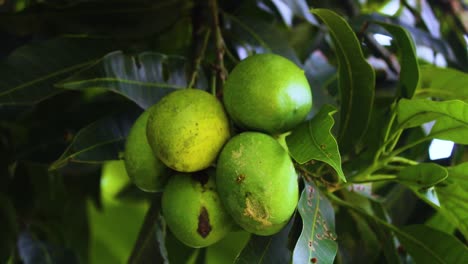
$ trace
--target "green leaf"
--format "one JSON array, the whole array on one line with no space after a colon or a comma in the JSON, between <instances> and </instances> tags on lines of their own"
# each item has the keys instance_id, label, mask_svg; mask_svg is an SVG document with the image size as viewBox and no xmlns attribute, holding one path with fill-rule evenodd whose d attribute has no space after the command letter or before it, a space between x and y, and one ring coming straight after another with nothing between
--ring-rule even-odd
<instances>
[{"instance_id":1,"label":"green leaf","mask_svg":"<svg viewBox=\"0 0 468 264\"><path fill-rule=\"evenodd\" d=\"M412 225L412 226L401 227L401 232L396 233L405 250L409 253L416 263L439 263L456 264L458 263L463 264L468 262L468 250L466 246L454 237L442 232L423 225Z\"/></svg>"},{"instance_id":2,"label":"green leaf","mask_svg":"<svg viewBox=\"0 0 468 264\"><path fill-rule=\"evenodd\" d=\"M461 231L465 238L468 238L468 165L468 161L459 165L448 168L449 177L443 182L435 187L439 197L440 203L440 207L436 208L452 223Z\"/></svg>"},{"instance_id":3,"label":"green leaf","mask_svg":"<svg viewBox=\"0 0 468 264\"><path fill-rule=\"evenodd\" d=\"M414 93L419 85L420 77L420 72L415 48L414 44L412 40L411 36L407 30L400 26L381 22L377 22L377 24L385 28L394 38L399 49L398 55L400 62L400 77L399 84L397 92L397 96L409 99L413 97Z\"/></svg>"},{"instance_id":4,"label":"green leaf","mask_svg":"<svg viewBox=\"0 0 468 264\"><path fill-rule=\"evenodd\" d=\"M442 213L438 212L437 211L434 215L425 222L425 225L451 235L455 232L456 228Z\"/></svg>"},{"instance_id":5,"label":"green leaf","mask_svg":"<svg viewBox=\"0 0 468 264\"><path fill-rule=\"evenodd\" d=\"M398 122L401 128L406 128L418 126L441 117L447 116L468 126L468 103L459 100L443 101L433 101L425 99L415 99L411 100L405 99L401 99L397 105Z\"/></svg>"},{"instance_id":6,"label":"green leaf","mask_svg":"<svg viewBox=\"0 0 468 264\"><path fill-rule=\"evenodd\" d=\"M56 85L61 88L80 90L92 88L99 88L108 89L124 96L133 101L141 107L145 109L157 102L163 96L177 89L187 88L189 76L186 75L187 60L181 57L175 56L167 56L162 54L151 52L144 52L134 56L126 55L122 51L117 51L104 56L99 62ZM202 78L198 78L201 83Z\"/></svg>"},{"instance_id":7,"label":"green leaf","mask_svg":"<svg viewBox=\"0 0 468 264\"><path fill-rule=\"evenodd\" d=\"M432 97L447 100L457 99L468 103L468 89L466 89L466 85L468 82L468 74L454 69L446 68L440 68L430 65L425 65L421 67L421 88L416 91L416 96L419 98L423 98Z\"/></svg>"},{"instance_id":8,"label":"green leaf","mask_svg":"<svg viewBox=\"0 0 468 264\"><path fill-rule=\"evenodd\" d=\"M16 221L16 211L13 204L7 196L0 192L0 232L2 235L0 238L0 263L7 263L8 258L14 254L15 244L18 231L18 227Z\"/></svg>"},{"instance_id":9,"label":"green leaf","mask_svg":"<svg viewBox=\"0 0 468 264\"><path fill-rule=\"evenodd\" d=\"M448 174L447 169L441 166L434 163L419 163L421 164L406 167L398 173L397 180L404 184L415 187L422 188L427 188L435 185L441 182L447 178Z\"/></svg>"},{"instance_id":10,"label":"green leaf","mask_svg":"<svg viewBox=\"0 0 468 264\"><path fill-rule=\"evenodd\" d=\"M161 194L157 194L154 198L141 226L138 236L133 248L132 253L128 259L128 263L143 263L149 260L158 263L169 263L168 258L168 254L165 243L166 235L166 226L164 220L161 215L160 206Z\"/></svg>"},{"instance_id":11,"label":"green leaf","mask_svg":"<svg viewBox=\"0 0 468 264\"><path fill-rule=\"evenodd\" d=\"M312 120L302 124L293 129L292 134L286 137L286 141L291 155L298 163L303 164L313 159L322 161L330 165L338 174L341 179L346 182L346 179L341 167L341 158L337 143L331 132L334 122L332 115L337 111L332 105L324 105Z\"/></svg>"},{"instance_id":12,"label":"green leaf","mask_svg":"<svg viewBox=\"0 0 468 264\"><path fill-rule=\"evenodd\" d=\"M249 241L245 247L236 258L234 262L236 264L252 264L285 263L290 263L292 251L288 247L289 242L288 237L294 222L294 216L287 225L277 234L270 236L264 236L252 235Z\"/></svg>"},{"instance_id":13,"label":"green leaf","mask_svg":"<svg viewBox=\"0 0 468 264\"><path fill-rule=\"evenodd\" d=\"M303 223L303 228L294 250L293 255L293 263L333 263L338 249L338 245L336 241L334 211L330 201L320 193L319 189L312 183L305 182L305 187L301 195L298 206L298 210L301 216Z\"/></svg>"},{"instance_id":14,"label":"green leaf","mask_svg":"<svg viewBox=\"0 0 468 264\"><path fill-rule=\"evenodd\" d=\"M456 143L468 145L468 124L455 120L450 117L440 117L436 122L432 128L430 133L428 136L435 138L446 140L454 141Z\"/></svg>"},{"instance_id":15,"label":"green leaf","mask_svg":"<svg viewBox=\"0 0 468 264\"><path fill-rule=\"evenodd\" d=\"M307 1L303 0L272 0L273 4L277 7L278 12L280 13L285 23L289 26L293 25L292 24L293 15L304 18L305 19L312 24L318 25L318 23L309 11L309 7Z\"/></svg>"},{"instance_id":16,"label":"green leaf","mask_svg":"<svg viewBox=\"0 0 468 264\"><path fill-rule=\"evenodd\" d=\"M374 97L375 75L373 68L367 62L363 55L359 42L351 28L344 18L329 10L325 9L314 9L312 12L320 18L327 26L332 37L338 62L338 77L340 96L340 128L338 137L340 145L340 149L342 153L347 153L360 143L367 129L371 115Z\"/></svg>"},{"instance_id":17,"label":"green leaf","mask_svg":"<svg viewBox=\"0 0 468 264\"><path fill-rule=\"evenodd\" d=\"M263 53L276 53L289 59L299 65L301 64L295 52L289 44L287 40L287 32L269 21L265 21L258 18L251 18L244 16L239 17L224 13L225 23L225 40L232 43L237 47L238 47L249 54L241 54L242 56Z\"/></svg>"},{"instance_id":18,"label":"green leaf","mask_svg":"<svg viewBox=\"0 0 468 264\"><path fill-rule=\"evenodd\" d=\"M112 50L114 46L109 41L88 39L84 38L59 38L42 42L21 47L16 50L8 57L0 63L0 105L29 105L37 103L55 94L62 90L54 88L53 84L92 64L96 62L102 55Z\"/></svg>"},{"instance_id":19,"label":"green leaf","mask_svg":"<svg viewBox=\"0 0 468 264\"><path fill-rule=\"evenodd\" d=\"M59 159L54 162L50 167L49 170L55 170L65 166L68 162L91 163L100 163L109 160L116 160L120 158L120 153L124 152L124 146L127 135L134 122L140 113L136 111L132 111L104 118L97 121L80 130L76 135L72 142Z\"/></svg>"}]
</instances>

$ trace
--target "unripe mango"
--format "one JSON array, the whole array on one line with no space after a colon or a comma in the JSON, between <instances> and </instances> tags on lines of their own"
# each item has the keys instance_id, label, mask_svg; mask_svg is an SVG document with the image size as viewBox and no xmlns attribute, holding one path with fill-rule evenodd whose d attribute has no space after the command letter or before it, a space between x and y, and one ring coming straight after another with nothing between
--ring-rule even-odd
<instances>
[{"instance_id":1,"label":"unripe mango","mask_svg":"<svg viewBox=\"0 0 468 264\"><path fill-rule=\"evenodd\" d=\"M230 135L228 118L220 101L214 96L204 91L195 89L185 89L171 93L160 100L151 111L147 126L147 134L148 140L154 152L161 161L169 167L177 171L184 172L192 172L201 170L210 166L215 160L225 142L227 141Z\"/></svg>"},{"instance_id":2,"label":"unripe mango","mask_svg":"<svg viewBox=\"0 0 468 264\"><path fill-rule=\"evenodd\" d=\"M176 238L185 244L191 247L198 248L205 247L215 243L224 237L231 230L234 223L232 219L226 211L221 202L216 187L214 170L208 170L189 174L181 173L171 176L163 193L162 202L162 212L168 226Z\"/></svg>"},{"instance_id":3,"label":"unripe mango","mask_svg":"<svg viewBox=\"0 0 468 264\"><path fill-rule=\"evenodd\" d=\"M279 231L287 224L297 205L299 192L296 172L290 157L283 147L273 138L265 134L256 132L244 132L232 138L225 146L221 152L217 164L216 179L219 193L224 205L235 221L247 231L259 235L270 235Z\"/></svg>"},{"instance_id":4,"label":"unripe mango","mask_svg":"<svg viewBox=\"0 0 468 264\"><path fill-rule=\"evenodd\" d=\"M161 191L165 183L170 172L169 168L164 165L154 154L148 142L146 135L146 127L150 110L147 110L140 115L135 122L130 130L129 134L126 141L125 152L125 167L130 178L135 185L144 191L151 192Z\"/></svg>"}]
</instances>

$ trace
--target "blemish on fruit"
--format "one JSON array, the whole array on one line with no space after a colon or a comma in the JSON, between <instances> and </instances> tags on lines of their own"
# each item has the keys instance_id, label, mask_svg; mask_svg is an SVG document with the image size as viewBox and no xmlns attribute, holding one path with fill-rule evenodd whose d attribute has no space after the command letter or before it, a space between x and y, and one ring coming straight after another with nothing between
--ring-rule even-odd
<instances>
[{"instance_id":1,"label":"blemish on fruit","mask_svg":"<svg viewBox=\"0 0 468 264\"><path fill-rule=\"evenodd\" d=\"M237 178L236 177L236 181L239 185L240 184L244 181L245 177L245 175L243 174L239 174Z\"/></svg>"},{"instance_id":2,"label":"blemish on fruit","mask_svg":"<svg viewBox=\"0 0 468 264\"><path fill-rule=\"evenodd\" d=\"M204 238L206 238L208 236L212 229L212 227L210 224L209 215L206 208L205 207L201 207L200 212L198 219L198 227L197 232Z\"/></svg>"},{"instance_id":3,"label":"blemish on fruit","mask_svg":"<svg viewBox=\"0 0 468 264\"><path fill-rule=\"evenodd\" d=\"M246 194L245 203L244 215L250 217L250 218L266 227L271 226L272 224L269 220L269 213L267 208L259 201L256 198Z\"/></svg>"}]
</instances>

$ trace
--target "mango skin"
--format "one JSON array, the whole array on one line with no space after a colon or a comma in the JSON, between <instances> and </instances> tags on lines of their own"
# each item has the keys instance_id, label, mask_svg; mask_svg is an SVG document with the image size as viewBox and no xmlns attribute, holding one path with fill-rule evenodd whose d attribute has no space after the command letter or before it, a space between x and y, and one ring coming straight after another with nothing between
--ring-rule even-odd
<instances>
[{"instance_id":1,"label":"mango skin","mask_svg":"<svg viewBox=\"0 0 468 264\"><path fill-rule=\"evenodd\" d=\"M230 136L229 122L227 116L221 103L216 97L204 91L195 89L185 89L171 93L160 100L150 112L150 114L147 125L147 138L154 152L161 161L169 167L180 172L191 172L203 170L211 165L215 160L222 147Z\"/></svg>"},{"instance_id":2,"label":"mango skin","mask_svg":"<svg viewBox=\"0 0 468 264\"><path fill-rule=\"evenodd\" d=\"M171 176L162 196L162 211L165 221L175 237L188 246L195 248L199 248L208 246L217 242L226 236L232 229L234 222L223 206L216 189L215 176L214 170L209 170L189 174L181 173Z\"/></svg>"},{"instance_id":3,"label":"mango skin","mask_svg":"<svg viewBox=\"0 0 468 264\"><path fill-rule=\"evenodd\" d=\"M301 122L306 118L312 107L312 92L303 70L295 64L287 59L278 55L272 54L257 54L249 57L237 64L230 73L226 81L223 92L223 100L227 111L229 115L238 126L251 130L260 131L272 134L279 134L290 130Z\"/></svg>"},{"instance_id":4,"label":"mango skin","mask_svg":"<svg viewBox=\"0 0 468 264\"><path fill-rule=\"evenodd\" d=\"M294 166L287 152L275 139L265 134L257 132L244 132L230 139L221 152L218 160L216 172L216 179L219 193L224 205L237 224L250 233L267 236L279 232L288 222L294 212L298 202L299 194L297 176Z\"/></svg>"},{"instance_id":5,"label":"mango skin","mask_svg":"<svg viewBox=\"0 0 468 264\"><path fill-rule=\"evenodd\" d=\"M125 149L125 167L130 178L135 185L142 190L148 192L155 192L162 191L164 185L168 177L170 172L169 168L162 163L154 154L152 149L149 144L146 135L146 127L149 116L149 110L147 110L138 117L134 123L127 137Z\"/></svg>"}]
</instances>

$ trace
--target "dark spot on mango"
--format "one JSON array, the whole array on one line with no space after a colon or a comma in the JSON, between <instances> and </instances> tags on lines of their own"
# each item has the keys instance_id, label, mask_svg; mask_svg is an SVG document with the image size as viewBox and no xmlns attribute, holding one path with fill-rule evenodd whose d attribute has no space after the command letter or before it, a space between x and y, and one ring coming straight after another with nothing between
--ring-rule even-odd
<instances>
[{"instance_id":1,"label":"dark spot on mango","mask_svg":"<svg viewBox=\"0 0 468 264\"><path fill-rule=\"evenodd\" d=\"M197 232L204 238L206 238L208 236L212 229L212 227L210 224L209 215L206 208L205 207L201 207L200 212L198 219L198 227Z\"/></svg>"},{"instance_id":2,"label":"dark spot on mango","mask_svg":"<svg viewBox=\"0 0 468 264\"><path fill-rule=\"evenodd\" d=\"M245 177L245 175L243 174L239 174L237 178L236 177L236 181L239 185L240 184L244 181Z\"/></svg>"}]
</instances>

